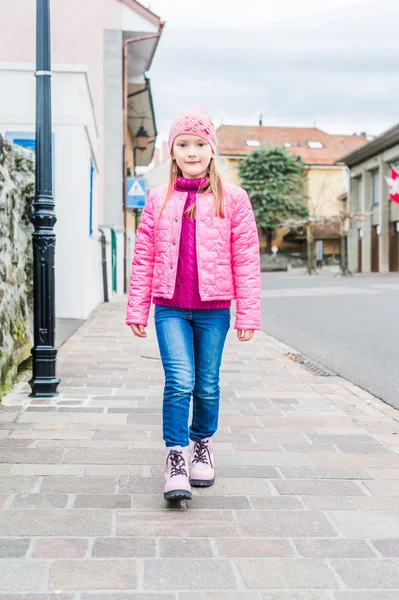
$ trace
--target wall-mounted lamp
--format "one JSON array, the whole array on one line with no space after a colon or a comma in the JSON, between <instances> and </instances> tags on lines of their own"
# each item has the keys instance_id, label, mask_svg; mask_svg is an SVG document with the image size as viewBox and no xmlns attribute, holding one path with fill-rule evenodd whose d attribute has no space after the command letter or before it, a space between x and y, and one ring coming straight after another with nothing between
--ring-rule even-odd
<instances>
[{"instance_id":1,"label":"wall-mounted lamp","mask_svg":"<svg viewBox=\"0 0 399 600\"><path fill-rule=\"evenodd\" d=\"M147 148L150 136L146 130L143 125L141 125L135 136L136 144L136 145L139 149L143 151Z\"/></svg>"}]
</instances>

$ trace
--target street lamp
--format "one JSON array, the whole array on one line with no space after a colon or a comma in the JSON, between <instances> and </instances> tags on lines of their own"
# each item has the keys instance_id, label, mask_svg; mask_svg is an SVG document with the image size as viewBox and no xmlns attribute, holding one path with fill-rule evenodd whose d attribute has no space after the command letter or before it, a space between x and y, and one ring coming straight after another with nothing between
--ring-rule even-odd
<instances>
[{"instance_id":1,"label":"street lamp","mask_svg":"<svg viewBox=\"0 0 399 600\"><path fill-rule=\"evenodd\" d=\"M150 137L143 125L141 125L135 136L135 141L136 143L133 149L134 171L135 176L136 174L136 150L144 151L148 146L149 141Z\"/></svg>"},{"instance_id":2,"label":"street lamp","mask_svg":"<svg viewBox=\"0 0 399 600\"><path fill-rule=\"evenodd\" d=\"M60 381L56 376L56 362L57 350L54 345L55 333L55 295L54 262L56 237L53 230L56 219L54 208L52 181L52 132L51 109L51 69L50 46L50 23L49 0L37 0L36 9L36 142L35 183L35 198L33 204L32 222L34 226L34 232L32 236L33 252L33 291L34 313L34 345L32 349L32 377L29 381L32 391L29 397L53 397L58 395L57 388Z\"/></svg>"}]
</instances>

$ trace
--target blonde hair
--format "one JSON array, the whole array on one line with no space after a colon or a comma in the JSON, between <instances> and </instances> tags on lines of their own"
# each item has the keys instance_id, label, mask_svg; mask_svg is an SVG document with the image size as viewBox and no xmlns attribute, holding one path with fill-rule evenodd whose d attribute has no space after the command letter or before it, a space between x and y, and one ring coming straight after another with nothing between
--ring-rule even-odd
<instances>
[{"instance_id":1,"label":"blonde hair","mask_svg":"<svg viewBox=\"0 0 399 600\"><path fill-rule=\"evenodd\" d=\"M223 184L220 176L217 170L214 157L211 159L207 169L207 176L209 177L209 181L198 188L198 193L209 194L213 194L215 199L215 214L219 217L224 218L223 202L224 198ZM171 158L169 174L169 184L164 202L157 219L159 219L171 196L178 176L182 176L182 172L178 166L175 159ZM184 215L188 218L190 217L195 221L196 215L196 203L194 203L185 211Z\"/></svg>"}]
</instances>

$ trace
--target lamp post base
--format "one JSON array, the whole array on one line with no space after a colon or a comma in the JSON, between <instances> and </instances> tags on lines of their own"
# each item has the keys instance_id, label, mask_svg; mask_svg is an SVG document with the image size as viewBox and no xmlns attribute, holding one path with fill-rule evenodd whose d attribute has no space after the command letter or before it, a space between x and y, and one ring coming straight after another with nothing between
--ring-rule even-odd
<instances>
[{"instance_id":1,"label":"lamp post base","mask_svg":"<svg viewBox=\"0 0 399 600\"><path fill-rule=\"evenodd\" d=\"M42 347L32 347L33 368L32 377L28 382L32 391L29 395L29 397L46 397L46 398L58 396L57 388L60 382L60 379L56 377L55 371L56 369L56 361L57 349L53 347Z\"/></svg>"}]
</instances>

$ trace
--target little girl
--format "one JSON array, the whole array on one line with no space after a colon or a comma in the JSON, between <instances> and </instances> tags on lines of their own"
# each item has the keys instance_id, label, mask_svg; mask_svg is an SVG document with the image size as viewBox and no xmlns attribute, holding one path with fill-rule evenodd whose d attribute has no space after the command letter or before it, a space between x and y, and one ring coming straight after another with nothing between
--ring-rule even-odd
<instances>
[{"instance_id":1,"label":"little girl","mask_svg":"<svg viewBox=\"0 0 399 600\"><path fill-rule=\"evenodd\" d=\"M191 486L211 486L215 479L212 437L217 430L220 397L219 374L225 340L230 326L231 299L236 299L236 326L238 341L249 341L260 327L260 262L259 241L255 219L247 193L238 186L222 182L215 165L217 139L214 124L205 109L197 107L182 113L171 126L168 143L171 159L169 184L157 187L150 192L138 226L128 297L126 322L138 338L145 338L151 299L155 305L155 327L165 378L163 401L163 436L166 446L164 499L191 499ZM191 395L193 399L192 424L188 427ZM194 443L189 453L189 439Z\"/></svg>"}]
</instances>

